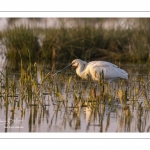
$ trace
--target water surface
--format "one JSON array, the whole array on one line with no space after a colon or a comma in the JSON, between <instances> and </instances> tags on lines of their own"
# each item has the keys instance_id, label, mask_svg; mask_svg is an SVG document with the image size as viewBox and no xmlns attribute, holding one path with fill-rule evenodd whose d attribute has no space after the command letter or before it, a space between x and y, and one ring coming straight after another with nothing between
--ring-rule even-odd
<instances>
[{"instance_id":1,"label":"water surface","mask_svg":"<svg viewBox=\"0 0 150 150\"><path fill-rule=\"evenodd\" d=\"M0 91L1 94L0 99L0 132L149 132L150 128L149 111L150 106L149 103L149 82L150 78L148 69L138 66L131 66L127 65L122 67L130 73L130 77L128 82L122 81L114 82L108 85L104 85L105 94L100 96L102 89L102 87L95 83L88 81L83 80L77 77L72 70L69 73L65 72L55 77L52 81L48 79L44 83L40 92L36 96L34 89L34 85L29 91L25 91L26 87L20 86L20 77L19 73L14 72L8 73L9 83L10 81L10 86L7 91L5 84L1 84ZM42 77L40 72L38 72L37 77L38 87L42 86L41 85ZM15 94L13 94L12 89L11 82L15 84ZM96 98L92 93L96 87ZM30 83L24 86L30 87ZM43 67L42 70L46 70ZM127 95L124 94L127 92ZM9 94L5 93L8 92Z\"/></svg>"}]
</instances>

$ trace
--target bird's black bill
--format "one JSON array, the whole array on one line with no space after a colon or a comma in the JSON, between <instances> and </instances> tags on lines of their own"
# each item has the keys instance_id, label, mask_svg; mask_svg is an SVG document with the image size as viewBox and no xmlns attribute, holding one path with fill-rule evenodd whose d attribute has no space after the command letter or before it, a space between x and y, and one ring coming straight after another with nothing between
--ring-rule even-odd
<instances>
[{"instance_id":1,"label":"bird's black bill","mask_svg":"<svg viewBox=\"0 0 150 150\"><path fill-rule=\"evenodd\" d=\"M72 64L72 63L62 69L56 72L53 76L54 76L63 71L70 67Z\"/></svg>"}]
</instances>

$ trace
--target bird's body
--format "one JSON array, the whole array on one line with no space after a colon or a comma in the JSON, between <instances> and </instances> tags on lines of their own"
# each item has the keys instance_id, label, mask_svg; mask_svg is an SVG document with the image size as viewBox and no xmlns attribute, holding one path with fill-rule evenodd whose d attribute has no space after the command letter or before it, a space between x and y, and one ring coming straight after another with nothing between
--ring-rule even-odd
<instances>
[{"instance_id":1,"label":"bird's body","mask_svg":"<svg viewBox=\"0 0 150 150\"><path fill-rule=\"evenodd\" d=\"M72 66L76 67L76 71L77 75L81 77L83 79L87 79L89 75L94 81L100 81L100 75L102 72L103 70L104 76L104 80L110 82L114 80L121 79L126 79L127 81L128 77L128 73L122 69L118 68L119 67L109 62L101 61L93 61L88 63L79 59L76 59L72 61Z\"/></svg>"}]
</instances>

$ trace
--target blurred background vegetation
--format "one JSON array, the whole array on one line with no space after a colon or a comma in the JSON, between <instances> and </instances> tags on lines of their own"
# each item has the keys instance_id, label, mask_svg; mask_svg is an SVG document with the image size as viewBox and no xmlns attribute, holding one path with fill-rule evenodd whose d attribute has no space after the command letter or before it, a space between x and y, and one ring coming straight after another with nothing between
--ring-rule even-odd
<instances>
[{"instance_id":1,"label":"blurred background vegetation","mask_svg":"<svg viewBox=\"0 0 150 150\"><path fill-rule=\"evenodd\" d=\"M30 61L33 63L35 62L51 66L53 68L59 69L69 63L74 59L79 58L85 60L85 61L100 60L110 61L114 63L122 63L126 64L133 63L141 63L150 64L150 18L66 18L57 18L57 22L51 26L48 26L48 23L42 18L26 18L30 24L21 24L19 25L15 22L19 22L20 18L7 18L7 25L4 29L0 31L0 38L1 42L5 45L7 50L6 55L11 66L19 67L21 59L24 63ZM38 26L39 22L44 21L44 27ZM29 25L32 23L34 26Z\"/></svg>"}]
</instances>

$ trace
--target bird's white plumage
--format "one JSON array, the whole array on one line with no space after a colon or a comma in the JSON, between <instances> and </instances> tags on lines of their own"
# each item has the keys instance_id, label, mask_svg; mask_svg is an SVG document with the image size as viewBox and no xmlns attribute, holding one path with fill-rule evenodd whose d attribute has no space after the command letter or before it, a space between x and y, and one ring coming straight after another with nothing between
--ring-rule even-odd
<instances>
[{"instance_id":1,"label":"bird's white plumage","mask_svg":"<svg viewBox=\"0 0 150 150\"><path fill-rule=\"evenodd\" d=\"M102 72L103 70L104 76L104 80L107 81L112 81L118 79L126 79L127 81L128 77L128 73L122 69L118 68L119 67L109 62L101 61L93 61L88 63L79 59L76 59L72 61L72 66L76 67L76 71L77 75L84 79L87 79L89 75L94 81L99 81L100 79L100 75Z\"/></svg>"}]
</instances>

